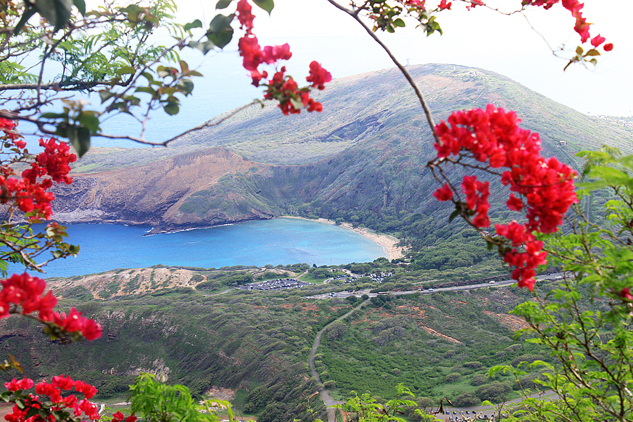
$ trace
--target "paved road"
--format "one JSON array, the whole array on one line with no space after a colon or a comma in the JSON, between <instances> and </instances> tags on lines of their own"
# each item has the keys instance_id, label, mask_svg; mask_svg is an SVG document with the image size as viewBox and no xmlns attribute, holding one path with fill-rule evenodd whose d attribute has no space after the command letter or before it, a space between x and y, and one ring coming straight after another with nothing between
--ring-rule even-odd
<instances>
[{"instance_id":1,"label":"paved road","mask_svg":"<svg viewBox=\"0 0 633 422\"><path fill-rule=\"evenodd\" d=\"M314 363L314 358L321 341L322 336L325 330L332 324L342 320L350 315L355 311L361 308L362 305L369 301L365 301L347 313L326 325L326 326L317 333L308 361L311 371L312 376L316 379L318 383L323 384L319 376ZM320 392L321 397L327 409L328 417L328 422L336 422L335 410L330 407L334 405L342 403L344 402L333 400L325 388L322 388Z\"/></svg>"},{"instance_id":2,"label":"paved road","mask_svg":"<svg viewBox=\"0 0 633 422\"><path fill-rule=\"evenodd\" d=\"M490 287L509 287L517 282L514 280L505 280L500 281L477 284L439 288L435 288L428 290L416 290L404 291L384 292L398 296L417 293L424 294L432 294L440 292L451 291L469 290ZM354 293L350 293L346 291L333 293L328 293L306 297L306 299L314 299L343 298L353 295L359 297L366 293L370 298L378 296L378 293L369 293L368 289ZM536 280L548 280L557 279L563 275L559 273L543 276L539 276Z\"/></svg>"},{"instance_id":3,"label":"paved road","mask_svg":"<svg viewBox=\"0 0 633 422\"><path fill-rule=\"evenodd\" d=\"M404 295L416 293L427 294L432 294L437 292L466 290L475 289L486 287L507 287L517 282L514 280L505 280L492 283L488 283L432 289L422 291L418 290L397 292L391 292L395 295ZM328 324L321 330L317 334L308 361L311 371L312 376L320 383L322 382L316 370L314 363L314 359L324 331L333 323L340 321L347 317L370 301L368 299L347 313ZM324 387L320 392L321 397L325 404L328 414L328 422L336 422L335 410L330 408L333 405L342 403L343 402L333 400ZM308 297L311 299L323 299L335 297L343 298L353 295L358 295L367 294L370 298L379 295L374 293L359 292L356 294L345 292L339 292L331 296L327 294ZM489 406L475 406L477 407L462 408L445 407L445 411L458 412L472 411L474 410L478 412L484 411L491 414L494 410ZM538 277L542 280L555 279L561 277L561 273ZM448 415L436 415L440 418L448 419ZM521 401L517 399L509 403Z\"/></svg>"}]
</instances>

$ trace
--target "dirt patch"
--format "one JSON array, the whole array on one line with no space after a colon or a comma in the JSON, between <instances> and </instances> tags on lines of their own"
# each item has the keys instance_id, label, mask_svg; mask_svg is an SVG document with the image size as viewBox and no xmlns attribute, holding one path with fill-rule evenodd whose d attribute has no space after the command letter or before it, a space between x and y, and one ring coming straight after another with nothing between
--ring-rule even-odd
<instances>
[{"instance_id":1,"label":"dirt patch","mask_svg":"<svg viewBox=\"0 0 633 422\"><path fill-rule=\"evenodd\" d=\"M66 278L48 279L47 283L51 290L60 297L64 297L63 292L67 289L80 286L85 288L97 299L103 299L122 296L144 294L166 289L181 288L186 287L193 288L202 281L193 277L195 273L193 271L177 268L145 268L141 269L133 269L121 271L117 270L98 274Z\"/></svg>"},{"instance_id":2,"label":"dirt patch","mask_svg":"<svg viewBox=\"0 0 633 422\"><path fill-rule=\"evenodd\" d=\"M213 386L205 393L213 399L217 399L221 400L230 401L234 399L237 390L229 389L230 388L217 387Z\"/></svg>"},{"instance_id":3,"label":"dirt patch","mask_svg":"<svg viewBox=\"0 0 633 422\"><path fill-rule=\"evenodd\" d=\"M489 316L508 328L513 331L517 331L522 329L529 328L529 325L522 319L518 317L513 315L503 314L498 314L488 311L483 311L483 313Z\"/></svg>"},{"instance_id":4,"label":"dirt patch","mask_svg":"<svg viewBox=\"0 0 633 422\"><path fill-rule=\"evenodd\" d=\"M451 337L443 334L431 328L421 324L418 324L421 328L429 334L438 337L442 338L456 344L462 344L462 342Z\"/></svg>"}]
</instances>

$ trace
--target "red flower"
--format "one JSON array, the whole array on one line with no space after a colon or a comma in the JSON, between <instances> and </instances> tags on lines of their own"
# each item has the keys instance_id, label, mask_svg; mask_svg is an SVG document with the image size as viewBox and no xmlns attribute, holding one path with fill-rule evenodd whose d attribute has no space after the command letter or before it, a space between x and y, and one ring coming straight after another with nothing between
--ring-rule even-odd
<instances>
[{"instance_id":1,"label":"red flower","mask_svg":"<svg viewBox=\"0 0 633 422\"><path fill-rule=\"evenodd\" d=\"M611 43L607 43L609 44L605 44L603 48L604 48L604 50L608 52L608 51L612 51L613 47L613 44Z\"/></svg>"},{"instance_id":2,"label":"red flower","mask_svg":"<svg viewBox=\"0 0 633 422\"><path fill-rule=\"evenodd\" d=\"M36 393L41 395L45 395L49 397L53 403L57 403L62 402L61 389L54 385L44 382L42 382L37 384L35 389Z\"/></svg>"},{"instance_id":3,"label":"red flower","mask_svg":"<svg viewBox=\"0 0 633 422\"><path fill-rule=\"evenodd\" d=\"M439 5L439 9L442 10L450 10L451 6L452 6L452 2L447 3L446 0L441 0L440 4Z\"/></svg>"},{"instance_id":4,"label":"red flower","mask_svg":"<svg viewBox=\"0 0 633 422\"><path fill-rule=\"evenodd\" d=\"M33 381L30 379L25 377L25 378L21 380L17 380L16 378L13 378L13 380L4 384L6 388L10 391L26 390L32 388L33 386Z\"/></svg>"},{"instance_id":5,"label":"red flower","mask_svg":"<svg viewBox=\"0 0 633 422\"><path fill-rule=\"evenodd\" d=\"M240 54L243 58L243 67L248 70L253 71L257 70L257 68L262 61L263 55L261 48L256 37L252 37L244 36L238 42L238 47Z\"/></svg>"},{"instance_id":6,"label":"red flower","mask_svg":"<svg viewBox=\"0 0 633 422\"><path fill-rule=\"evenodd\" d=\"M61 376L55 376L52 378L52 382L51 384L62 389L63 390L69 390L73 388L75 384L75 383L71 378L70 376L64 377L63 373Z\"/></svg>"},{"instance_id":7,"label":"red flower","mask_svg":"<svg viewBox=\"0 0 633 422\"><path fill-rule=\"evenodd\" d=\"M306 79L307 81L312 83L312 87L316 87L320 90L324 90L324 84L331 81L332 77L330 73L326 70L316 61L312 61L310 64L310 75Z\"/></svg>"},{"instance_id":8,"label":"red flower","mask_svg":"<svg viewBox=\"0 0 633 422\"><path fill-rule=\"evenodd\" d=\"M628 301L633 301L633 295L631 295L630 290L629 288L624 288L619 292L619 296Z\"/></svg>"},{"instance_id":9,"label":"red flower","mask_svg":"<svg viewBox=\"0 0 633 422\"><path fill-rule=\"evenodd\" d=\"M4 131L9 131L13 130L16 125L17 124L13 121L5 118L0 118L0 129Z\"/></svg>"},{"instance_id":10,"label":"red flower","mask_svg":"<svg viewBox=\"0 0 633 422\"><path fill-rule=\"evenodd\" d=\"M274 46L267 46L263 48L262 62L269 64L273 64L279 60L289 60L292 56L289 45L290 44L286 44Z\"/></svg>"},{"instance_id":11,"label":"red flower","mask_svg":"<svg viewBox=\"0 0 633 422\"><path fill-rule=\"evenodd\" d=\"M447 201L452 200L453 196L453 192L448 184L444 184L442 187L437 189L433 194L434 197L439 201Z\"/></svg>"},{"instance_id":12,"label":"red flower","mask_svg":"<svg viewBox=\"0 0 633 422\"><path fill-rule=\"evenodd\" d=\"M252 8L247 0L240 0L237 4L237 16L240 23L242 27L246 29L247 34L250 34L253 28L253 21L255 17L252 13Z\"/></svg>"},{"instance_id":13,"label":"red flower","mask_svg":"<svg viewBox=\"0 0 633 422\"><path fill-rule=\"evenodd\" d=\"M599 35L598 35L590 40L593 47L597 47L603 43L606 39L603 37Z\"/></svg>"},{"instance_id":14,"label":"red flower","mask_svg":"<svg viewBox=\"0 0 633 422\"><path fill-rule=\"evenodd\" d=\"M76 391L83 394L84 395L86 399L91 399L98 391L95 387L85 382L81 381L76 381L75 380L74 385Z\"/></svg>"}]
</instances>

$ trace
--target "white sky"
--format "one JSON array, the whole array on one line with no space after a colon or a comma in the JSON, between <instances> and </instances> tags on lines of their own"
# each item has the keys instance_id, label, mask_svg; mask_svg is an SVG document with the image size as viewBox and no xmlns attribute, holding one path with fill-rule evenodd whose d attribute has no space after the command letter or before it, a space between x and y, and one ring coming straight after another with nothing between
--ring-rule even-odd
<instances>
[{"instance_id":1,"label":"white sky","mask_svg":"<svg viewBox=\"0 0 633 422\"><path fill-rule=\"evenodd\" d=\"M454 10L441 13L438 19L444 30L444 35L435 34L427 38L421 30L415 30L412 22L395 34L379 34L403 63L449 63L485 68L505 75L540 93L584 113L618 115L633 115L633 84L630 79L633 67L633 40L628 22L633 14L633 0L585 0L584 16L594 23L591 35L601 34L616 46L614 50L601 58L597 67L572 66L563 72L566 61L554 57L540 35L530 28L525 19L518 15L509 17L481 8L468 12L461 6L453 5ZM262 46L289 42L293 56L288 65L290 72L298 79L307 75L307 64L312 60L317 60L337 78L394 66L385 54L352 19L335 9L325 0L276 0L272 16L255 6L255 32ZM532 24L554 48L566 43L572 48L579 44L579 36L573 31L574 19L560 4L547 11L534 7L529 15ZM212 57L202 68L204 74L221 80L228 74L245 73L240 67L241 61L232 43L222 54L222 58ZM181 19L185 21L213 17L215 0L178 0ZM242 103L256 97L258 93L240 88L237 97L245 96ZM499 4L519 5L521 0L497 0ZM230 96L233 91L221 85L220 92ZM249 79L244 75L244 84L248 85ZM229 100L227 107L235 106Z\"/></svg>"}]
</instances>

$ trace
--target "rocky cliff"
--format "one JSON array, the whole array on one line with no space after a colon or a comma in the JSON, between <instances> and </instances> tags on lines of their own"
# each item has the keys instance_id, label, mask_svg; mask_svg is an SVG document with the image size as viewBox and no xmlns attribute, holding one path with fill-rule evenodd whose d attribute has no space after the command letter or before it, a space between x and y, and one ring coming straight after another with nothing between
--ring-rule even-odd
<instances>
[{"instance_id":1,"label":"rocky cliff","mask_svg":"<svg viewBox=\"0 0 633 422\"><path fill-rule=\"evenodd\" d=\"M72 185L56 185L54 192L56 197L54 213L56 220L64 223L87 222L141 224L154 226L159 230L173 230L196 226L221 224L238 221L272 217L270 213L255 207L239 208L238 212L230 212L220 209L214 209L203 218L194 213L184 213L178 210L184 201L192 195L217 184L221 178L234 173L258 172L262 166L249 161L226 149L217 147L164 159L153 163L90 174L76 174ZM239 203L242 197L238 193L226 196L225 201Z\"/></svg>"}]
</instances>

